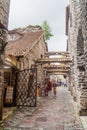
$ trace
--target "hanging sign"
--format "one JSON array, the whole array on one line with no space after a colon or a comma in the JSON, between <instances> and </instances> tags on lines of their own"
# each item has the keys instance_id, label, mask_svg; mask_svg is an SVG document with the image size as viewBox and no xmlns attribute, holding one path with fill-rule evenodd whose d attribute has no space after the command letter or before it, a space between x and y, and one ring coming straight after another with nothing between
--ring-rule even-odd
<instances>
[{"instance_id":1,"label":"hanging sign","mask_svg":"<svg viewBox=\"0 0 87 130\"><path fill-rule=\"evenodd\" d=\"M5 103L12 103L13 99L13 87L7 87L6 94Z\"/></svg>"}]
</instances>

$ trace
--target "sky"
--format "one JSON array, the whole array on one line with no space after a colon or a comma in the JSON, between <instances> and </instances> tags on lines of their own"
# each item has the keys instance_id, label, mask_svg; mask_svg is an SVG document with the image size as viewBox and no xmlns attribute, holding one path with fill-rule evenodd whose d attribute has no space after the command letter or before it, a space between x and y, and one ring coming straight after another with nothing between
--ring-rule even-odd
<instances>
[{"instance_id":1,"label":"sky","mask_svg":"<svg viewBox=\"0 0 87 130\"><path fill-rule=\"evenodd\" d=\"M28 26L29 25L42 25L42 22L46 20L49 25L50 26L52 31L53 37L49 38L51 39L47 41L48 46L48 50L51 51L66 51L66 44L67 36L65 34L65 16L66 6L68 5L69 1L70 0L11 0L10 6L9 21L8 29L11 30L15 28L24 27Z\"/></svg>"}]
</instances>

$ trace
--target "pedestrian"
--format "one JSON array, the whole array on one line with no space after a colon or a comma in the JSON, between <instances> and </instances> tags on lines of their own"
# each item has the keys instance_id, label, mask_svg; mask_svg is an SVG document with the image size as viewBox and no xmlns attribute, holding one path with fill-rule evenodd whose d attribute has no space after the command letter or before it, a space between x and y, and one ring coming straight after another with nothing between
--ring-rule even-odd
<instances>
[{"instance_id":1,"label":"pedestrian","mask_svg":"<svg viewBox=\"0 0 87 130\"><path fill-rule=\"evenodd\" d=\"M49 92L47 84L45 84L45 96L48 96L48 90Z\"/></svg>"},{"instance_id":2,"label":"pedestrian","mask_svg":"<svg viewBox=\"0 0 87 130\"><path fill-rule=\"evenodd\" d=\"M55 80L54 80L52 85L53 89L53 93L55 97L56 95L57 92L56 91L56 85L57 87Z\"/></svg>"},{"instance_id":3,"label":"pedestrian","mask_svg":"<svg viewBox=\"0 0 87 130\"><path fill-rule=\"evenodd\" d=\"M49 78L47 82L48 90L49 91L53 90L52 89L52 83Z\"/></svg>"}]
</instances>

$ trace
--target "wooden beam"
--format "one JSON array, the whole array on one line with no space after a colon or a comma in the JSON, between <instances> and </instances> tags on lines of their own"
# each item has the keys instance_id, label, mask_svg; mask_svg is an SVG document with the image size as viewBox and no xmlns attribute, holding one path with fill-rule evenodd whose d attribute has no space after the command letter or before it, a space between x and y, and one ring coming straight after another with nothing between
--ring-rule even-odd
<instances>
[{"instance_id":1,"label":"wooden beam","mask_svg":"<svg viewBox=\"0 0 87 130\"><path fill-rule=\"evenodd\" d=\"M45 64L44 69L70 69L70 66L68 65L46 65Z\"/></svg>"},{"instance_id":2,"label":"wooden beam","mask_svg":"<svg viewBox=\"0 0 87 130\"><path fill-rule=\"evenodd\" d=\"M51 75L67 75L67 73L55 72L53 73L48 73Z\"/></svg>"},{"instance_id":3,"label":"wooden beam","mask_svg":"<svg viewBox=\"0 0 87 130\"><path fill-rule=\"evenodd\" d=\"M53 72L51 73L56 72L67 73L71 70L59 69L48 69L47 72L49 73Z\"/></svg>"},{"instance_id":4,"label":"wooden beam","mask_svg":"<svg viewBox=\"0 0 87 130\"><path fill-rule=\"evenodd\" d=\"M49 63L66 63L64 64L68 63L72 63L72 60L69 58L42 58L35 60L35 63L40 63L44 64Z\"/></svg>"},{"instance_id":5,"label":"wooden beam","mask_svg":"<svg viewBox=\"0 0 87 130\"><path fill-rule=\"evenodd\" d=\"M66 51L64 52L65 51L53 52L49 51L51 52L46 52L45 55L46 56L58 55L69 56L70 53Z\"/></svg>"}]
</instances>

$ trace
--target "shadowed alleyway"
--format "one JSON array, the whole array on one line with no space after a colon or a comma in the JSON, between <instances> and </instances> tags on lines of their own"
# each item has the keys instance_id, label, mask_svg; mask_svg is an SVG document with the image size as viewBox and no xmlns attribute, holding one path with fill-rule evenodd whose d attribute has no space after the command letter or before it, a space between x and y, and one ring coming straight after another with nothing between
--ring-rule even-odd
<instances>
[{"instance_id":1,"label":"shadowed alleyway","mask_svg":"<svg viewBox=\"0 0 87 130\"><path fill-rule=\"evenodd\" d=\"M81 122L78 115L76 115L76 105L73 100L71 96L69 91L68 91L66 87L58 87L57 91L57 95L55 98L50 91L50 93L48 97L42 97L39 99L40 104L38 108L37 108L35 112L29 112L29 111L26 107L26 109L21 108L14 113L15 114L11 116L13 117L8 118L4 123L5 130L84 130Z\"/></svg>"}]
</instances>

